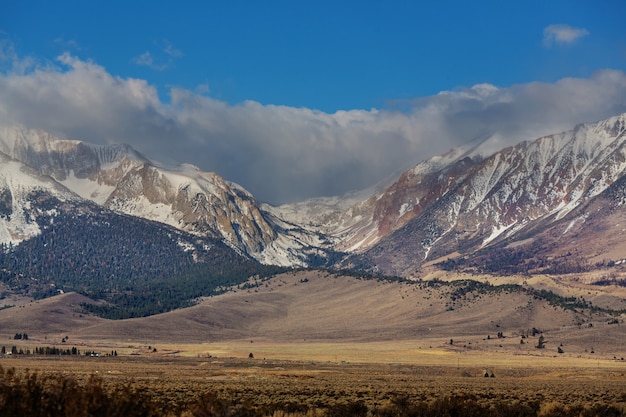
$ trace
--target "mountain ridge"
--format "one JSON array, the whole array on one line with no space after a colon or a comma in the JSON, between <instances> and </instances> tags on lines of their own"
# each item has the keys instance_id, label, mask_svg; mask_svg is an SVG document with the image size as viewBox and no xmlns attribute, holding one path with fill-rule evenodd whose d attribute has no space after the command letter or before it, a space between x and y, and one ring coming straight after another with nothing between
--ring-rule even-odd
<instances>
[{"instance_id":1,"label":"mountain ridge","mask_svg":"<svg viewBox=\"0 0 626 417\"><path fill-rule=\"evenodd\" d=\"M431 175L409 183L403 189L413 186L416 190L409 194L415 196L421 189L428 198L430 192L437 190L425 206L416 205L411 209L415 217L384 236L380 243L367 251L360 259L369 258L385 273L407 274L419 267L424 261L437 258L456 251L470 253L512 237L530 224L552 216L556 222L579 205L595 197L624 175L626 157L625 114L594 124L584 124L571 131L530 141L525 141L496 153L482 160L462 159ZM382 212L397 211L402 201L395 200L394 205ZM392 187L390 195L398 194ZM402 176L409 177L409 171Z\"/></svg>"},{"instance_id":2,"label":"mountain ridge","mask_svg":"<svg viewBox=\"0 0 626 417\"><path fill-rule=\"evenodd\" d=\"M0 130L0 151L49 176L76 194L114 211L159 222L199 236L221 239L233 249L262 263L294 267L328 266L354 268L394 275L412 276L425 263L453 253L468 256L536 230L548 228L600 195L626 174L626 113L598 122L580 124L568 131L521 142L492 153L486 151L492 147L489 138L467 144L423 161L398 176L362 191L335 197L318 198L275 207L258 201L243 187L189 165L170 168L154 163L127 145L94 145L57 138L45 132L16 127Z\"/></svg>"}]
</instances>

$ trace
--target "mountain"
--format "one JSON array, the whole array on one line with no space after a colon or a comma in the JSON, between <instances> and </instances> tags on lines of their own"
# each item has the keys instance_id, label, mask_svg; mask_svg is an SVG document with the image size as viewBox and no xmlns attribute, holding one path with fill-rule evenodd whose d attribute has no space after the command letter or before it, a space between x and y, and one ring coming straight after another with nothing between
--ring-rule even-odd
<instances>
[{"instance_id":1,"label":"mountain","mask_svg":"<svg viewBox=\"0 0 626 417\"><path fill-rule=\"evenodd\" d=\"M433 202L441 191L432 185L431 177L436 177L439 173L473 153L478 151L480 144L470 144L470 145L453 149L444 155L436 156L422 162L415 167L390 180L385 180L371 188L337 197L311 199L304 202L281 206L273 209L281 216L295 223L304 224L316 230L320 230L333 241L335 249L346 253L363 252L377 244L382 238L401 227L414 217L417 211Z\"/></svg>"},{"instance_id":2,"label":"mountain","mask_svg":"<svg viewBox=\"0 0 626 417\"><path fill-rule=\"evenodd\" d=\"M370 226L379 240L348 261L347 265L370 268L386 273L405 275L414 274L425 262L452 255L470 255L479 250L514 241L522 235L526 239L561 220L583 204L589 204L611 186L622 179L626 171L626 114L596 123L582 124L570 131L520 143L485 157L475 153L457 153L445 164L431 169L428 163L419 165L401 175L397 182L374 199L373 209L369 213Z\"/></svg>"},{"instance_id":3,"label":"mountain","mask_svg":"<svg viewBox=\"0 0 626 417\"><path fill-rule=\"evenodd\" d=\"M87 200L113 212L151 221L201 238L222 241L242 255L268 265L348 268L393 275L418 276L423 268L446 260L445 269L454 265L494 272L547 271L556 258L566 270L575 264L620 261L620 226L610 227L623 221L623 186L626 169L626 115L620 115L603 121L578 125L573 130L519 143L496 152L485 151L494 147L488 141L468 144L424 161L397 176L365 190L340 196L319 198L275 207L258 201L242 187L191 165L164 168L126 145L97 146L78 141L63 140L41 131L17 127L0 129L0 151L27 166L55 192ZM35 224L15 221L11 223L4 222L3 242L24 240L36 232L19 234L16 224ZM574 241L594 242L595 249L581 254ZM7 191L0 195L0 210L8 211ZM503 259L510 263L508 269L502 269Z\"/></svg>"},{"instance_id":4,"label":"mountain","mask_svg":"<svg viewBox=\"0 0 626 417\"><path fill-rule=\"evenodd\" d=\"M233 248L265 264L310 266L312 256L319 258L316 263L329 263L326 259L331 252L318 232L308 231L266 212L251 194L238 185L224 180L216 174L204 172L191 165L167 168L151 161L127 145L93 145L78 141L60 139L46 132L18 127L11 127L0 130L0 151L50 177L82 197L117 212L160 222L200 236L221 239Z\"/></svg>"},{"instance_id":5,"label":"mountain","mask_svg":"<svg viewBox=\"0 0 626 417\"><path fill-rule=\"evenodd\" d=\"M0 152L36 170L43 175L50 176L84 198L91 200L99 204L103 204L116 185L130 170L149 161L127 145L121 145L101 146L88 144L80 141L60 139L47 132L13 126L0 129Z\"/></svg>"},{"instance_id":6,"label":"mountain","mask_svg":"<svg viewBox=\"0 0 626 417\"><path fill-rule=\"evenodd\" d=\"M0 153L0 243L14 245L40 234L41 230L38 220L46 216L50 217L56 215L58 208L54 205L36 204L46 198L55 198L59 203L78 200L80 199L67 189L49 177L40 174L31 168Z\"/></svg>"},{"instance_id":7,"label":"mountain","mask_svg":"<svg viewBox=\"0 0 626 417\"><path fill-rule=\"evenodd\" d=\"M70 291L75 291L105 302L89 309L105 317L116 318L144 316L188 306L197 298L221 292L225 288L245 282L252 276L262 277L278 272L280 268L264 266L229 247L220 239L192 234L165 224L114 211L81 197L51 178L0 152L0 282L13 292L35 298L41 298Z\"/></svg>"},{"instance_id":8,"label":"mountain","mask_svg":"<svg viewBox=\"0 0 626 417\"><path fill-rule=\"evenodd\" d=\"M468 270L504 274L516 273L577 274L596 270L601 271L595 281L587 281L604 285L617 284L622 285L626 263L626 242L624 238L626 215L626 176L622 176L615 182L598 195L579 205L562 218L555 218L558 214L547 216L542 220L530 225L511 238L485 248L467 256L444 262L445 267L455 266L457 270Z\"/></svg>"}]
</instances>

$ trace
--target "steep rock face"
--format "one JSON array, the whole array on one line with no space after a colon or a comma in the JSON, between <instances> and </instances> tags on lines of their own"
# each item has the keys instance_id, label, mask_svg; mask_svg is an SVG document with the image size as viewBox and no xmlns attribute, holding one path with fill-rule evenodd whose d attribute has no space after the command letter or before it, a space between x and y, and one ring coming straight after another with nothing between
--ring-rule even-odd
<instances>
[{"instance_id":1,"label":"steep rock face","mask_svg":"<svg viewBox=\"0 0 626 417\"><path fill-rule=\"evenodd\" d=\"M169 170L146 163L130 170L120 181L103 204L107 207L117 211L165 223L189 232L222 239L233 248L263 263L287 266L307 266L311 264L311 256L322 256L318 263L326 264L330 247L319 232L304 229L288 222L263 209L257 200L242 187L226 181L216 174L204 172L191 165L182 166Z\"/></svg>"},{"instance_id":2,"label":"steep rock face","mask_svg":"<svg viewBox=\"0 0 626 417\"><path fill-rule=\"evenodd\" d=\"M202 172L198 169L190 168L176 172L162 170L147 164L130 171L119 183L104 204L111 209L133 215L140 212L143 217L170 224L181 229L214 237L222 237L232 245L241 249L250 254L255 254L263 251L264 247L277 237L275 232L256 205L256 201L247 193L231 185L215 174Z\"/></svg>"},{"instance_id":3,"label":"steep rock face","mask_svg":"<svg viewBox=\"0 0 626 417\"><path fill-rule=\"evenodd\" d=\"M377 229L377 236L381 238L401 228L413 219L421 215L447 192L455 188L468 174L480 158L472 159L464 149L460 148L452 150L443 156L432 158L403 173L395 183L385 191L382 195L375 197L372 212L373 223Z\"/></svg>"},{"instance_id":4,"label":"steep rock face","mask_svg":"<svg viewBox=\"0 0 626 417\"><path fill-rule=\"evenodd\" d=\"M42 214L53 218L57 208L37 203L50 198L54 198L59 201L76 201L80 198L50 178L42 175L21 163L9 157L3 153L0 153L0 243L9 244L17 244L39 234L40 230L37 220Z\"/></svg>"},{"instance_id":5,"label":"steep rock face","mask_svg":"<svg viewBox=\"0 0 626 417\"><path fill-rule=\"evenodd\" d=\"M402 175L399 180L379 198L374 214L381 240L362 257L355 257L350 261L355 264L365 263L387 273L410 274L424 262L457 251L468 253L514 235L533 223L547 217L557 220L603 191L623 175L626 169L626 116L622 115L598 123L580 125L571 131L518 144L483 159L469 158L459 159L439 170L416 175L414 169Z\"/></svg>"},{"instance_id":6,"label":"steep rock face","mask_svg":"<svg viewBox=\"0 0 626 417\"><path fill-rule=\"evenodd\" d=\"M0 151L17 160L35 169L44 175L49 175L82 197L101 204L105 201L121 179L133 168L149 161L127 145L113 145L107 146L93 145L78 141L60 139L45 131L18 127L0 128Z\"/></svg>"},{"instance_id":7,"label":"steep rock face","mask_svg":"<svg viewBox=\"0 0 626 417\"><path fill-rule=\"evenodd\" d=\"M506 246L524 249L525 246L533 245L538 248L544 256L564 262L576 262L579 267L589 267L597 263L606 264L611 262L618 263L626 263L626 240L623 235L626 231L626 175L624 175L602 192L574 209L566 216L556 221L550 222L544 227L535 227L525 236L520 236L522 245L518 246L517 242L510 243Z\"/></svg>"}]
</instances>

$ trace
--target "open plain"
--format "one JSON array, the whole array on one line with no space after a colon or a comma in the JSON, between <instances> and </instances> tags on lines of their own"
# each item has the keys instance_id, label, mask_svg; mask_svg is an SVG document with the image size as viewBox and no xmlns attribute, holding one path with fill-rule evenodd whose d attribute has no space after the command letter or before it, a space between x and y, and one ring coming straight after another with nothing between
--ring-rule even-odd
<instances>
[{"instance_id":1,"label":"open plain","mask_svg":"<svg viewBox=\"0 0 626 417\"><path fill-rule=\"evenodd\" d=\"M0 343L7 353L0 361L5 373L13 368L18 379L30 375L72 379L79 385L93 383L93 377L104 387L132 386L133 393L149 393L149 402L159 404L154 415L204 415L201 411L222 404L233 415L252 410L259 415L437 415L432 407L475 408L483 415L504 415L513 411L523 415L622 415L626 409L626 330L620 310L624 288L591 286L580 281L541 277L502 281L491 276L489 286L455 285L460 278L410 282L364 279L319 271L300 271L234 288L222 295L201 300L195 306L151 317L113 321L81 313L81 303L91 301L77 294L63 294L46 300L4 300L17 305L0 311ZM523 287L547 289L567 297L590 299L592 305L612 306L615 310L557 305L559 301L540 299ZM47 346L63 349L77 348L79 355L45 355L32 353ZM29 338L14 339L19 334Z\"/></svg>"},{"instance_id":2,"label":"open plain","mask_svg":"<svg viewBox=\"0 0 626 417\"><path fill-rule=\"evenodd\" d=\"M626 380L624 364L616 361L580 359L559 359L530 357L512 358L505 355L467 355L455 361L454 356L440 352L412 355L406 350L393 359L408 358L413 363L387 362L380 347L366 344L358 354L372 353L378 356L382 362L351 362L295 359L308 353L301 347L290 352L291 360L227 357L192 357L167 354L122 355L115 357L17 357L2 361L2 367L14 367L20 375L56 375L88 386L94 379L114 391L131 383L133 395L149 393L149 400L158 404L159 415L450 415L455 411L472 415L502 415L506 412L517 412L521 415L623 415L626 405ZM332 350L342 349L346 352L360 347L348 344L339 346L315 346L309 353L330 355ZM231 414L210 414L219 401L226 402ZM239 351L228 348L223 353L237 355ZM265 345L259 351L284 347ZM435 409L446 409L449 414L436 414ZM422 414L411 413L420 407L425 410Z\"/></svg>"}]
</instances>

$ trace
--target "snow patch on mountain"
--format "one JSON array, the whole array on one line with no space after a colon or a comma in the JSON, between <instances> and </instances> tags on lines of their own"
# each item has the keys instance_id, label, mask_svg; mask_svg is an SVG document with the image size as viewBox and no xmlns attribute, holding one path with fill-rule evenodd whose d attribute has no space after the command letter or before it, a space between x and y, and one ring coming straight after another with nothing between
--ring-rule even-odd
<instances>
[{"instance_id":1,"label":"snow patch on mountain","mask_svg":"<svg viewBox=\"0 0 626 417\"><path fill-rule=\"evenodd\" d=\"M88 179L76 177L73 170L70 170L69 173L64 180L58 181L62 184L73 191L80 196L86 199L94 201L98 204L103 205L109 196L115 189L114 185L102 184Z\"/></svg>"},{"instance_id":2,"label":"snow patch on mountain","mask_svg":"<svg viewBox=\"0 0 626 417\"><path fill-rule=\"evenodd\" d=\"M568 233L578 222L583 223L586 221L587 215L583 215L578 217L577 217L571 221L565 229L562 234L564 235Z\"/></svg>"},{"instance_id":3,"label":"snow patch on mountain","mask_svg":"<svg viewBox=\"0 0 626 417\"><path fill-rule=\"evenodd\" d=\"M43 210L32 203L33 194L37 192L46 193L54 196L63 201L76 198L70 191L65 189L48 177L42 176L18 161L12 159L0 152L0 243L16 245L25 240L37 235L41 232L37 219L41 215L52 216L56 214L56 209Z\"/></svg>"}]
</instances>

